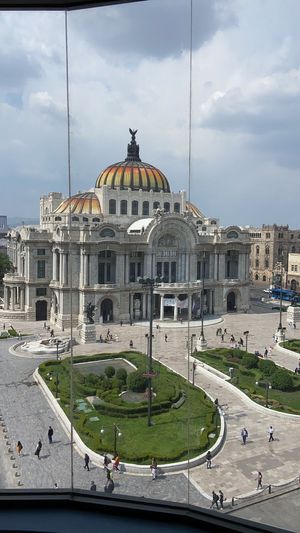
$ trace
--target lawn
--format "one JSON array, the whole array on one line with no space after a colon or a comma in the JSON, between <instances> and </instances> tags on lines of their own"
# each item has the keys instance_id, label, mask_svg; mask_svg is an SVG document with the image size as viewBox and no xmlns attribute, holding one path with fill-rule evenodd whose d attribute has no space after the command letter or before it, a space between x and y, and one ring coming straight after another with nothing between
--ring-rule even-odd
<instances>
[{"instance_id":1,"label":"lawn","mask_svg":"<svg viewBox=\"0 0 300 533\"><path fill-rule=\"evenodd\" d=\"M122 400L119 392L129 387L124 383L120 383L116 374L110 378L93 373L85 375L81 373L73 365L74 401L74 425L82 440L93 450L100 453L114 451L114 424L118 426L117 449L123 461L141 464L148 464L151 457L155 456L159 462L175 462L191 458L209 449L218 437L220 421L215 407L202 390L194 387L183 378L154 360L153 365L156 376L151 380L155 396L152 401L152 426L148 427L148 419L147 415L148 403L145 393L140 403L131 403ZM61 408L69 415L70 359L43 363L39 366L39 372L54 395L59 394ZM135 352L116 354L103 354L96 356L74 358L74 363L118 358L122 357L134 364L142 374L146 370L147 362L145 355ZM85 398L89 396L97 396L102 402L98 405L92 406ZM110 360L107 365L113 366Z\"/></svg>"},{"instance_id":2,"label":"lawn","mask_svg":"<svg viewBox=\"0 0 300 533\"><path fill-rule=\"evenodd\" d=\"M266 382L272 386L268 390L268 401L269 407L276 410L300 415L300 376L293 373L285 369L281 369L274 364L271 360L262 359L239 349L227 349L223 348L202 352L198 352L195 357L229 376L229 368L233 368L233 377L230 382L241 390L253 400L262 405L266 405ZM260 381L260 385L255 384Z\"/></svg>"},{"instance_id":3,"label":"lawn","mask_svg":"<svg viewBox=\"0 0 300 533\"><path fill-rule=\"evenodd\" d=\"M300 340L298 339L294 339L292 340L286 341L282 343L282 347L293 351L300 354Z\"/></svg>"}]
</instances>

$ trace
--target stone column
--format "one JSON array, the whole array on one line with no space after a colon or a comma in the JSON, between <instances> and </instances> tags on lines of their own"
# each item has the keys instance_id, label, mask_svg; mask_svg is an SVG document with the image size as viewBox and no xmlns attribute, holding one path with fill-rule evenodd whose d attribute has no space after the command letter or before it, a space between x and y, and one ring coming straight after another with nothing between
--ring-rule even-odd
<instances>
[{"instance_id":1,"label":"stone column","mask_svg":"<svg viewBox=\"0 0 300 533\"><path fill-rule=\"evenodd\" d=\"M238 277L241 281L245 279L245 254L243 253L239 253L238 260Z\"/></svg>"},{"instance_id":2,"label":"stone column","mask_svg":"<svg viewBox=\"0 0 300 533\"><path fill-rule=\"evenodd\" d=\"M185 258L185 281L189 281L189 274L191 274L189 260L190 254L188 253L186 253Z\"/></svg>"},{"instance_id":3,"label":"stone column","mask_svg":"<svg viewBox=\"0 0 300 533\"><path fill-rule=\"evenodd\" d=\"M16 299L16 288L14 287L12 287L11 291L12 295L11 300L11 310L15 311Z\"/></svg>"},{"instance_id":4,"label":"stone column","mask_svg":"<svg viewBox=\"0 0 300 533\"><path fill-rule=\"evenodd\" d=\"M126 285L129 281L129 263L130 261L129 254L126 254L125 259L124 279L124 284Z\"/></svg>"},{"instance_id":5,"label":"stone column","mask_svg":"<svg viewBox=\"0 0 300 533\"><path fill-rule=\"evenodd\" d=\"M20 290L20 310L23 311L24 311L24 294L25 290L26 289L22 288Z\"/></svg>"},{"instance_id":6,"label":"stone column","mask_svg":"<svg viewBox=\"0 0 300 533\"><path fill-rule=\"evenodd\" d=\"M160 295L160 320L164 320L164 295Z\"/></svg>"},{"instance_id":7,"label":"stone column","mask_svg":"<svg viewBox=\"0 0 300 533\"><path fill-rule=\"evenodd\" d=\"M53 261L53 280L56 281L57 281L57 255L55 251L54 250L52 259Z\"/></svg>"},{"instance_id":8,"label":"stone column","mask_svg":"<svg viewBox=\"0 0 300 533\"><path fill-rule=\"evenodd\" d=\"M67 255L66 253L62 253L62 273L61 284L65 285L66 283L67 285Z\"/></svg>"},{"instance_id":9,"label":"stone column","mask_svg":"<svg viewBox=\"0 0 300 533\"><path fill-rule=\"evenodd\" d=\"M6 285L4 288L4 310L7 310L9 307L9 300L8 302L9 296L9 289Z\"/></svg>"},{"instance_id":10,"label":"stone column","mask_svg":"<svg viewBox=\"0 0 300 533\"><path fill-rule=\"evenodd\" d=\"M225 255L225 254L223 253L219 255L219 279L221 280L225 279L226 275Z\"/></svg>"},{"instance_id":11,"label":"stone column","mask_svg":"<svg viewBox=\"0 0 300 533\"><path fill-rule=\"evenodd\" d=\"M219 255L217 252L214 257L214 278L215 280L219 280L219 267L218 269L219 263Z\"/></svg>"},{"instance_id":12,"label":"stone column","mask_svg":"<svg viewBox=\"0 0 300 533\"><path fill-rule=\"evenodd\" d=\"M80 267L79 278L79 282L80 286L83 286L84 282L84 253L82 249L80 251Z\"/></svg>"},{"instance_id":13,"label":"stone column","mask_svg":"<svg viewBox=\"0 0 300 533\"><path fill-rule=\"evenodd\" d=\"M89 255L86 253L84 256L84 285L87 286L88 286L89 282Z\"/></svg>"},{"instance_id":14,"label":"stone column","mask_svg":"<svg viewBox=\"0 0 300 533\"><path fill-rule=\"evenodd\" d=\"M174 311L174 315L173 317L174 321L177 321L178 315L177 298L175 294L175 296L175 300Z\"/></svg>"}]
</instances>

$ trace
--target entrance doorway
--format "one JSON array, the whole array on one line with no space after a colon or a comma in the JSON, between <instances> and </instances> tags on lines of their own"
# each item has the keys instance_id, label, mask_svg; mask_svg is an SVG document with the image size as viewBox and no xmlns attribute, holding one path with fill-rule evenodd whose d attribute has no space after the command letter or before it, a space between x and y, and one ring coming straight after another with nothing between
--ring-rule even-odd
<instances>
[{"instance_id":1,"label":"entrance doorway","mask_svg":"<svg viewBox=\"0 0 300 533\"><path fill-rule=\"evenodd\" d=\"M227 311L232 312L232 311L236 311L236 297L234 292L229 292L227 296Z\"/></svg>"},{"instance_id":2,"label":"entrance doorway","mask_svg":"<svg viewBox=\"0 0 300 533\"><path fill-rule=\"evenodd\" d=\"M47 302L44 300L40 300L36 302L36 321L46 321L47 319Z\"/></svg>"},{"instance_id":3,"label":"entrance doorway","mask_svg":"<svg viewBox=\"0 0 300 533\"><path fill-rule=\"evenodd\" d=\"M102 318L102 322L109 322L113 321L113 301L107 298L101 302L100 314Z\"/></svg>"}]
</instances>

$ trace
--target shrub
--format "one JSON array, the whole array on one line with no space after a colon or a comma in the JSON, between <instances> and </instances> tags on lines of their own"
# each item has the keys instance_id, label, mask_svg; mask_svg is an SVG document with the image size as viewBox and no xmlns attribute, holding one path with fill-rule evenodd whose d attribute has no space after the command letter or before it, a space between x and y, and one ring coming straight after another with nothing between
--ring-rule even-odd
<instances>
[{"instance_id":1,"label":"shrub","mask_svg":"<svg viewBox=\"0 0 300 533\"><path fill-rule=\"evenodd\" d=\"M135 392L144 392L146 389L148 383L148 379L142 375L144 374L138 370L127 376L127 385L129 389Z\"/></svg>"},{"instance_id":2,"label":"shrub","mask_svg":"<svg viewBox=\"0 0 300 533\"><path fill-rule=\"evenodd\" d=\"M271 383L273 388L284 391L291 390L293 387L293 380L291 374L290 374L286 371L282 369L277 369L272 376L272 378Z\"/></svg>"},{"instance_id":3,"label":"shrub","mask_svg":"<svg viewBox=\"0 0 300 533\"><path fill-rule=\"evenodd\" d=\"M118 368L116 372L116 378L124 384L126 383L127 377L127 373L126 369L122 368Z\"/></svg>"},{"instance_id":4,"label":"shrub","mask_svg":"<svg viewBox=\"0 0 300 533\"><path fill-rule=\"evenodd\" d=\"M244 354L240 363L248 369L255 368L257 368L258 364L257 357L249 354Z\"/></svg>"},{"instance_id":5,"label":"shrub","mask_svg":"<svg viewBox=\"0 0 300 533\"><path fill-rule=\"evenodd\" d=\"M107 366L104 371L105 374L108 378L112 378L115 374L115 368L112 366Z\"/></svg>"},{"instance_id":6,"label":"shrub","mask_svg":"<svg viewBox=\"0 0 300 533\"><path fill-rule=\"evenodd\" d=\"M276 372L277 368L276 364L272 361L270 360L266 360L260 359L258 363L258 367L261 372L266 376L270 376Z\"/></svg>"}]
</instances>

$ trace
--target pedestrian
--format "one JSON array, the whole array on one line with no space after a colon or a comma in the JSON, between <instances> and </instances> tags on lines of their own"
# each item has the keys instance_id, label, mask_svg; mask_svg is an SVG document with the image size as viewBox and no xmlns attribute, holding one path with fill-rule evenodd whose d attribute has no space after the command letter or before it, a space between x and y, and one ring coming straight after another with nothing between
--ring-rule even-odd
<instances>
[{"instance_id":1,"label":"pedestrian","mask_svg":"<svg viewBox=\"0 0 300 533\"><path fill-rule=\"evenodd\" d=\"M44 322L44 329L46 329L47 325L46 327L46 322Z\"/></svg>"},{"instance_id":2,"label":"pedestrian","mask_svg":"<svg viewBox=\"0 0 300 533\"><path fill-rule=\"evenodd\" d=\"M212 491L212 502L210 508L213 508L215 504L218 510L219 508L219 503L218 505L219 500L219 496L217 495L215 491Z\"/></svg>"},{"instance_id":3,"label":"pedestrian","mask_svg":"<svg viewBox=\"0 0 300 533\"><path fill-rule=\"evenodd\" d=\"M246 441L248 437L248 432L246 428L244 427L241 431L242 441L243 439L243 444L246 445Z\"/></svg>"},{"instance_id":4,"label":"pedestrian","mask_svg":"<svg viewBox=\"0 0 300 533\"><path fill-rule=\"evenodd\" d=\"M296 323L294 321L293 326L293 328L296 329Z\"/></svg>"},{"instance_id":5,"label":"pedestrian","mask_svg":"<svg viewBox=\"0 0 300 533\"><path fill-rule=\"evenodd\" d=\"M207 469L211 469L212 468L211 464L212 460L212 456L210 451L208 451L206 455L206 457Z\"/></svg>"},{"instance_id":6,"label":"pedestrian","mask_svg":"<svg viewBox=\"0 0 300 533\"><path fill-rule=\"evenodd\" d=\"M120 461L119 455L117 454L116 454L113 460L113 470L116 471L120 471L119 467Z\"/></svg>"},{"instance_id":7,"label":"pedestrian","mask_svg":"<svg viewBox=\"0 0 300 533\"><path fill-rule=\"evenodd\" d=\"M53 328L50 332L50 336L53 337L54 337L54 330Z\"/></svg>"},{"instance_id":8,"label":"pedestrian","mask_svg":"<svg viewBox=\"0 0 300 533\"><path fill-rule=\"evenodd\" d=\"M153 480L157 479L157 471L158 471L156 458L154 457L153 456L150 467L152 477L152 481Z\"/></svg>"},{"instance_id":9,"label":"pedestrian","mask_svg":"<svg viewBox=\"0 0 300 533\"><path fill-rule=\"evenodd\" d=\"M223 502L224 504L224 494L221 489L220 491L219 489L219 496L220 508L223 509L224 509Z\"/></svg>"},{"instance_id":10,"label":"pedestrian","mask_svg":"<svg viewBox=\"0 0 300 533\"><path fill-rule=\"evenodd\" d=\"M121 319L120 324L121 328L123 325L123 321Z\"/></svg>"},{"instance_id":11,"label":"pedestrian","mask_svg":"<svg viewBox=\"0 0 300 533\"><path fill-rule=\"evenodd\" d=\"M268 354L268 350L265 346L264 355L264 357L267 358Z\"/></svg>"},{"instance_id":12,"label":"pedestrian","mask_svg":"<svg viewBox=\"0 0 300 533\"><path fill-rule=\"evenodd\" d=\"M227 334L227 330L228 329L224 328L224 335Z\"/></svg>"},{"instance_id":13,"label":"pedestrian","mask_svg":"<svg viewBox=\"0 0 300 533\"><path fill-rule=\"evenodd\" d=\"M52 444L53 434L54 432L52 427L51 426L50 424L48 431L48 438L49 444Z\"/></svg>"},{"instance_id":14,"label":"pedestrian","mask_svg":"<svg viewBox=\"0 0 300 533\"><path fill-rule=\"evenodd\" d=\"M103 468L106 473L108 470L108 466L110 462L110 460L107 455L108 454L104 454L103 459Z\"/></svg>"},{"instance_id":15,"label":"pedestrian","mask_svg":"<svg viewBox=\"0 0 300 533\"><path fill-rule=\"evenodd\" d=\"M224 334L222 334L221 337L221 342L224 342Z\"/></svg>"},{"instance_id":16,"label":"pedestrian","mask_svg":"<svg viewBox=\"0 0 300 533\"><path fill-rule=\"evenodd\" d=\"M130 326L134 325L133 324L133 322L131 318L130 320Z\"/></svg>"},{"instance_id":17,"label":"pedestrian","mask_svg":"<svg viewBox=\"0 0 300 533\"><path fill-rule=\"evenodd\" d=\"M91 481L91 485L90 490L92 491L96 491L97 490L96 485L94 481Z\"/></svg>"},{"instance_id":18,"label":"pedestrian","mask_svg":"<svg viewBox=\"0 0 300 533\"><path fill-rule=\"evenodd\" d=\"M40 459L40 453L42 448L42 444L41 440L39 440L37 445L36 448L35 453L34 451L35 455L39 458L37 459Z\"/></svg>"},{"instance_id":19,"label":"pedestrian","mask_svg":"<svg viewBox=\"0 0 300 533\"><path fill-rule=\"evenodd\" d=\"M130 348L133 348L133 342L134 341L130 340L129 345Z\"/></svg>"},{"instance_id":20,"label":"pedestrian","mask_svg":"<svg viewBox=\"0 0 300 533\"><path fill-rule=\"evenodd\" d=\"M54 489L58 489L58 484L56 481L54 484Z\"/></svg>"},{"instance_id":21,"label":"pedestrian","mask_svg":"<svg viewBox=\"0 0 300 533\"><path fill-rule=\"evenodd\" d=\"M166 333L165 335L165 342L169 341L168 340L168 337Z\"/></svg>"},{"instance_id":22,"label":"pedestrian","mask_svg":"<svg viewBox=\"0 0 300 533\"><path fill-rule=\"evenodd\" d=\"M258 470L257 485L257 490L264 488L262 486L262 479L263 477L261 472L259 471Z\"/></svg>"},{"instance_id":23,"label":"pedestrian","mask_svg":"<svg viewBox=\"0 0 300 533\"><path fill-rule=\"evenodd\" d=\"M273 437L274 432L274 428L271 426L270 426L268 431L269 437L269 442L272 441L274 441L274 435Z\"/></svg>"},{"instance_id":24,"label":"pedestrian","mask_svg":"<svg viewBox=\"0 0 300 533\"><path fill-rule=\"evenodd\" d=\"M89 455L86 453L84 457L84 469L87 469L89 472L90 468L89 467L90 459Z\"/></svg>"},{"instance_id":25,"label":"pedestrian","mask_svg":"<svg viewBox=\"0 0 300 533\"><path fill-rule=\"evenodd\" d=\"M22 451L23 447L22 443L20 442L22 441L18 441L16 447L16 448L18 455L20 455Z\"/></svg>"},{"instance_id":26,"label":"pedestrian","mask_svg":"<svg viewBox=\"0 0 300 533\"><path fill-rule=\"evenodd\" d=\"M107 481L104 487L104 492L108 493L112 493L114 489L114 484L113 480L109 471L107 473Z\"/></svg>"},{"instance_id":27,"label":"pedestrian","mask_svg":"<svg viewBox=\"0 0 300 533\"><path fill-rule=\"evenodd\" d=\"M241 337L239 343L242 348L244 344L244 343L242 338Z\"/></svg>"},{"instance_id":28,"label":"pedestrian","mask_svg":"<svg viewBox=\"0 0 300 533\"><path fill-rule=\"evenodd\" d=\"M6 326L5 327L5 323L3 323L3 330L5 330Z\"/></svg>"}]
</instances>

